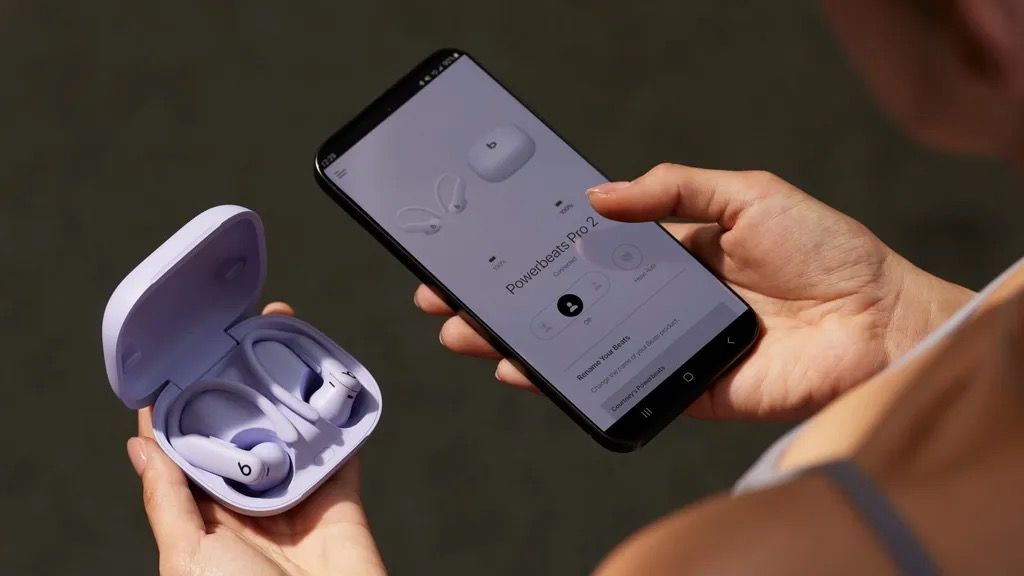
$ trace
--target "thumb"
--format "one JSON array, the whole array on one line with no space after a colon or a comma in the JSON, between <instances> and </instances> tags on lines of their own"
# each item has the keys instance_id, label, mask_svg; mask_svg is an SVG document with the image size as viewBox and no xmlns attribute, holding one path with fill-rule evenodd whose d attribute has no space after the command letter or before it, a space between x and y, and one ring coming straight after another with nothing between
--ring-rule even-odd
<instances>
[{"instance_id":1,"label":"thumb","mask_svg":"<svg viewBox=\"0 0 1024 576\"><path fill-rule=\"evenodd\" d=\"M739 172L703 169L673 164L660 164L632 182L614 182L594 187L587 191L592 206L601 214L612 219L632 222L658 220L671 216L680 217L701 222L715 222L726 229L732 228L742 211L751 205L762 186L757 182L758 172Z\"/></svg>"},{"instance_id":2,"label":"thumb","mask_svg":"<svg viewBox=\"0 0 1024 576\"><path fill-rule=\"evenodd\" d=\"M132 464L142 481L144 506L161 555L186 553L194 549L205 532L205 524L183 473L151 437L134 437L127 442L127 450Z\"/></svg>"}]
</instances>

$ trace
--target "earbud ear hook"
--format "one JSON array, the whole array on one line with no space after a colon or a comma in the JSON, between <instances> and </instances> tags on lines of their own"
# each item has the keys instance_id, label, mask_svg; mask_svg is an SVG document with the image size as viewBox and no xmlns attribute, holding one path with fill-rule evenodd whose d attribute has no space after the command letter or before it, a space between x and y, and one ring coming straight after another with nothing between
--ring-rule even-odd
<instances>
[{"instance_id":1,"label":"earbud ear hook","mask_svg":"<svg viewBox=\"0 0 1024 576\"><path fill-rule=\"evenodd\" d=\"M227 380L213 379L198 382L188 387L175 399L167 416L167 438L172 447L191 465L222 477L245 484L256 490L265 490L284 482L290 468L290 457L283 447L272 441L262 442L247 450L220 438L195 434L182 435L180 426L184 407L199 394L210 391L219 391L242 397L256 406L267 416L278 438L287 443L295 443L299 438L298 431L271 401L247 386Z\"/></svg>"},{"instance_id":2,"label":"earbud ear hook","mask_svg":"<svg viewBox=\"0 0 1024 576\"><path fill-rule=\"evenodd\" d=\"M426 208L418 206L409 206L398 210L396 216L399 220L399 226L404 230L408 232L418 232L426 234L432 234L438 232L441 228L441 220L440 216ZM425 212L430 215L430 219L405 223L401 222L401 218L403 214L415 211Z\"/></svg>"},{"instance_id":3,"label":"earbud ear hook","mask_svg":"<svg viewBox=\"0 0 1024 576\"><path fill-rule=\"evenodd\" d=\"M467 204L466 193L466 186L464 181L460 176L450 173L444 173L435 181L435 197L442 211L450 213L460 213L465 209ZM452 187L452 200L446 205L442 199L442 183L447 180L453 180Z\"/></svg>"},{"instance_id":4,"label":"earbud ear hook","mask_svg":"<svg viewBox=\"0 0 1024 576\"><path fill-rule=\"evenodd\" d=\"M362 387L357 378L314 339L305 335L282 330L265 329L252 331L243 340L242 345L248 361L271 392L278 400L310 421L323 418L341 427L348 420L357 394L361 391ZM296 354L309 366L321 376L322 384L319 389L312 394L308 403L282 387L270 377L255 355L254 344L259 341L276 341L286 346ZM301 407L302 411L296 410L293 406ZM312 411L313 417L305 416Z\"/></svg>"},{"instance_id":5,"label":"earbud ear hook","mask_svg":"<svg viewBox=\"0 0 1024 576\"><path fill-rule=\"evenodd\" d=\"M240 344L247 363L258 378L267 388L273 397L297 414L308 421L314 421L320 417L317 411L310 405L294 394L285 389L271 377L255 354L255 344L260 341L285 341L290 333L277 330L254 330L245 336Z\"/></svg>"},{"instance_id":6,"label":"earbud ear hook","mask_svg":"<svg viewBox=\"0 0 1024 576\"><path fill-rule=\"evenodd\" d=\"M201 393L212 391L220 391L241 397L256 406L268 417L275 432L282 441L290 444L296 442L299 438L298 430L271 401L248 386L232 381L220 379L208 379L196 383L186 388L175 400L175 404L169 416L169 434L180 432L180 416L186 403Z\"/></svg>"}]
</instances>

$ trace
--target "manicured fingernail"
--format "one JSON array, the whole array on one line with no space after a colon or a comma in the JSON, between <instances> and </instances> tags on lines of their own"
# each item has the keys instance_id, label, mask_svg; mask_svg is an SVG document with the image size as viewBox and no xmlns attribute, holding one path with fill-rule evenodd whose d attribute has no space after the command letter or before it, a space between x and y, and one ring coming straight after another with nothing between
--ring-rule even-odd
<instances>
[{"instance_id":1,"label":"manicured fingernail","mask_svg":"<svg viewBox=\"0 0 1024 576\"><path fill-rule=\"evenodd\" d=\"M610 182L593 187L587 190L588 197L606 197L610 196L612 192L623 188L630 185L630 182L624 181L618 181L614 182Z\"/></svg>"},{"instance_id":2,"label":"manicured fingernail","mask_svg":"<svg viewBox=\"0 0 1024 576\"><path fill-rule=\"evenodd\" d=\"M137 474L141 476L147 464L146 447L144 441L136 436L128 440L127 445L127 452L132 465Z\"/></svg>"}]
</instances>

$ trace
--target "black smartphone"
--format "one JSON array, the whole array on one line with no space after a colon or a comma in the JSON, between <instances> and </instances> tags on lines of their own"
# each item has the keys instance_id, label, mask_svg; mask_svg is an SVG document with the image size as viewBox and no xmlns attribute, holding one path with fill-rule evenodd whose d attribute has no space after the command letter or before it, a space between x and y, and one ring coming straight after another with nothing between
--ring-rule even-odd
<instances>
[{"instance_id":1,"label":"black smartphone","mask_svg":"<svg viewBox=\"0 0 1024 576\"><path fill-rule=\"evenodd\" d=\"M628 452L646 443L706 390L731 365L748 350L758 335L758 322L751 308L656 223L620 223L603 218L590 207L585 190L608 180L463 50L445 48L430 55L331 137L318 150L315 166L317 181L334 200L452 306L605 448Z\"/></svg>"}]
</instances>

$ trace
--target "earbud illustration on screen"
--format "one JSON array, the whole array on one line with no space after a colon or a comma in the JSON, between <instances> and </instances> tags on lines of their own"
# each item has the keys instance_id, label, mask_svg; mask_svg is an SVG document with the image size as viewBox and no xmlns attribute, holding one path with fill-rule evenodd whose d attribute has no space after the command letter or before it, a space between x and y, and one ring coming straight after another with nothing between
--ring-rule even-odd
<instances>
[{"instance_id":1,"label":"earbud illustration on screen","mask_svg":"<svg viewBox=\"0 0 1024 576\"><path fill-rule=\"evenodd\" d=\"M355 376L340 363L332 359L325 359L321 365L321 376L323 383L311 396L309 402L319 413L321 417L330 421L340 427L348 421L357 395L362 389L362 385Z\"/></svg>"},{"instance_id":2,"label":"earbud illustration on screen","mask_svg":"<svg viewBox=\"0 0 1024 576\"><path fill-rule=\"evenodd\" d=\"M175 399L168 415L168 427L167 438L174 450L193 466L224 478L243 484L256 491L264 491L280 484L287 478L291 465L291 459L285 448L276 442L269 432L261 430L256 433L267 438L247 449L217 437L194 433L182 434L181 421L185 406L201 393L212 391L227 393L249 401L262 411L269 421L278 440L285 443L298 441L298 431L270 400L245 385L225 380L212 379L199 382L188 387Z\"/></svg>"},{"instance_id":3,"label":"earbud illustration on screen","mask_svg":"<svg viewBox=\"0 0 1024 576\"><path fill-rule=\"evenodd\" d=\"M466 210L467 202L466 184L462 177L448 172L441 174L435 182L435 198L443 214L457 214ZM442 227L442 217L427 208L416 206L409 206L399 210L396 215L399 220L399 225L405 232L421 233L429 235L440 231ZM403 215L414 212L424 213L425 218L408 221L403 221Z\"/></svg>"},{"instance_id":4,"label":"earbud illustration on screen","mask_svg":"<svg viewBox=\"0 0 1024 576\"><path fill-rule=\"evenodd\" d=\"M400 220L399 226L406 232L421 233L429 235L440 231L442 227L440 217L435 214L431 211L421 207L412 206L401 209L397 212L397 216ZM421 212L428 216L423 219L414 220L409 222L401 222L402 215L411 212Z\"/></svg>"},{"instance_id":5,"label":"earbud illustration on screen","mask_svg":"<svg viewBox=\"0 0 1024 576\"><path fill-rule=\"evenodd\" d=\"M466 191L466 185L464 181L460 176L450 173L444 173L439 177L435 183L435 195L439 204L444 211L450 213L460 213L465 209L467 204ZM451 198L446 204L442 199L443 194L450 191Z\"/></svg>"},{"instance_id":6,"label":"earbud illustration on screen","mask_svg":"<svg viewBox=\"0 0 1024 576\"><path fill-rule=\"evenodd\" d=\"M415 232L427 234L432 234L437 232L441 229L440 220L435 217L433 217L428 220L417 222L408 223L402 225L403 230L410 232Z\"/></svg>"}]
</instances>

